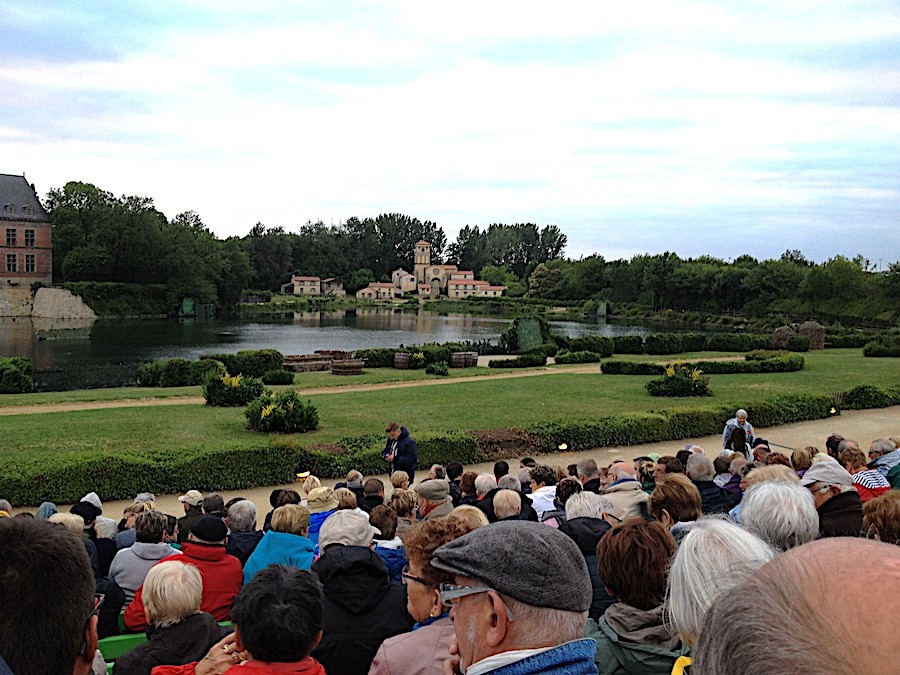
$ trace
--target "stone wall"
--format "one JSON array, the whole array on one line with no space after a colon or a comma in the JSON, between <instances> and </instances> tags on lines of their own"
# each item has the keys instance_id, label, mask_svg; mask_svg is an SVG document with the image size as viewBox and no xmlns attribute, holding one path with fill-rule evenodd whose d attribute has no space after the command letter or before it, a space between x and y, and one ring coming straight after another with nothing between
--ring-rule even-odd
<instances>
[{"instance_id":1,"label":"stone wall","mask_svg":"<svg viewBox=\"0 0 900 675\"><path fill-rule=\"evenodd\" d=\"M33 300L30 285L8 286L10 285L0 285L0 316L9 317L30 317L32 312Z\"/></svg>"},{"instance_id":2,"label":"stone wall","mask_svg":"<svg viewBox=\"0 0 900 675\"><path fill-rule=\"evenodd\" d=\"M9 286L4 288L0 286L0 316L21 317L36 317L54 319L96 319L96 314L79 297L64 289L42 287L32 296L30 288L19 286L15 287Z\"/></svg>"}]
</instances>

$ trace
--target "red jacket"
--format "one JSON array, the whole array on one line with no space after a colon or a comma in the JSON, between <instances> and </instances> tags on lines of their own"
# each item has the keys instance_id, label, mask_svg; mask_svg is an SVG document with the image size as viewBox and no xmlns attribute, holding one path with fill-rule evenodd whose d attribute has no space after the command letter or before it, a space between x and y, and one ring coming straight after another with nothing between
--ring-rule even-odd
<instances>
[{"instance_id":1,"label":"red jacket","mask_svg":"<svg viewBox=\"0 0 900 675\"><path fill-rule=\"evenodd\" d=\"M217 621L229 621L229 612L242 585L243 577L242 567L238 559L226 554L224 545L210 545L193 542L183 542L181 556L168 556L160 562L172 559L198 567L203 583L203 590L200 610L213 615ZM124 625L131 631L142 631L148 627L144 611L141 585L132 602L124 612Z\"/></svg>"},{"instance_id":2,"label":"red jacket","mask_svg":"<svg viewBox=\"0 0 900 675\"><path fill-rule=\"evenodd\" d=\"M269 663L255 660L247 661L242 664L232 666L224 673L235 675L276 675L280 673L298 673L304 675L326 675L326 671L320 663L312 657L307 657L301 661L290 663ZM194 675L196 662L180 666L158 666L152 669L153 675Z\"/></svg>"}]
</instances>

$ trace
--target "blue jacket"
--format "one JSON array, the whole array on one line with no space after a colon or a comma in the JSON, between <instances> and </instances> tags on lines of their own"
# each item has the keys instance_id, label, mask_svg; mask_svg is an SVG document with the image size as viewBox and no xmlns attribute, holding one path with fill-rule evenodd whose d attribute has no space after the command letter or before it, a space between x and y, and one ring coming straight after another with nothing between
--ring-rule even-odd
<instances>
[{"instance_id":1,"label":"blue jacket","mask_svg":"<svg viewBox=\"0 0 900 675\"><path fill-rule=\"evenodd\" d=\"M551 675L555 674L564 675L597 675L598 671L594 661L596 650L596 642L592 639L580 639L563 644L541 653L490 671L491 675Z\"/></svg>"},{"instance_id":2,"label":"blue jacket","mask_svg":"<svg viewBox=\"0 0 900 675\"><path fill-rule=\"evenodd\" d=\"M318 548L319 534L322 525L327 518L329 516L335 512L335 510L329 510L324 512L314 513L310 515L307 537L312 541L316 548Z\"/></svg>"},{"instance_id":3,"label":"blue jacket","mask_svg":"<svg viewBox=\"0 0 900 675\"><path fill-rule=\"evenodd\" d=\"M293 566L308 571L313 563L315 545L308 537L271 530L265 534L248 559L243 569L243 584L247 584L257 572L273 564L281 564Z\"/></svg>"},{"instance_id":4,"label":"blue jacket","mask_svg":"<svg viewBox=\"0 0 900 675\"><path fill-rule=\"evenodd\" d=\"M395 442L388 437L382 456L393 453L392 467L392 471L404 471L410 476L410 483L413 483L418 457L417 445L412 437L411 437L407 428L402 427L400 435L396 442L396 447L394 447Z\"/></svg>"},{"instance_id":5,"label":"blue jacket","mask_svg":"<svg viewBox=\"0 0 900 675\"><path fill-rule=\"evenodd\" d=\"M387 568L390 578L395 581L402 581L402 571L408 562L404 546L397 546L391 547L379 546L381 542L376 540L375 552L382 560Z\"/></svg>"}]
</instances>

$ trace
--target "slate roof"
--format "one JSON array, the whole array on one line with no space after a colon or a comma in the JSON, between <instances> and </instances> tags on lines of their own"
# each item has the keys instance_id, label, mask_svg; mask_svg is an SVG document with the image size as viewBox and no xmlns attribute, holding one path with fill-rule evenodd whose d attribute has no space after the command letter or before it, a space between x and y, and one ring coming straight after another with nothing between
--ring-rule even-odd
<instances>
[{"instance_id":1,"label":"slate roof","mask_svg":"<svg viewBox=\"0 0 900 675\"><path fill-rule=\"evenodd\" d=\"M42 222L50 222L50 218L42 206L32 185L28 183L24 176L0 174L0 220L16 220ZM31 213L27 214L24 210L23 206L31 206ZM11 205L13 213L7 213L6 205Z\"/></svg>"}]
</instances>

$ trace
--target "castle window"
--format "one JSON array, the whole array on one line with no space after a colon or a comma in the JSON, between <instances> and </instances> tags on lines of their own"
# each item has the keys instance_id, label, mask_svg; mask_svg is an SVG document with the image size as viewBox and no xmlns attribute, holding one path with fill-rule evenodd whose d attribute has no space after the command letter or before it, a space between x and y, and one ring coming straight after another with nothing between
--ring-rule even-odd
<instances>
[{"instance_id":1,"label":"castle window","mask_svg":"<svg viewBox=\"0 0 900 675\"><path fill-rule=\"evenodd\" d=\"M25 272L28 273L28 272L33 273L36 271L36 256L33 254L25 254Z\"/></svg>"},{"instance_id":2,"label":"castle window","mask_svg":"<svg viewBox=\"0 0 900 675\"><path fill-rule=\"evenodd\" d=\"M4 205L4 214L7 215L13 215L15 211L13 204L8 203Z\"/></svg>"},{"instance_id":3,"label":"castle window","mask_svg":"<svg viewBox=\"0 0 900 675\"><path fill-rule=\"evenodd\" d=\"M35 244L35 230L31 229L27 229L24 231L25 239L25 246L34 248Z\"/></svg>"},{"instance_id":4,"label":"castle window","mask_svg":"<svg viewBox=\"0 0 900 675\"><path fill-rule=\"evenodd\" d=\"M13 247L11 246L16 246L16 229L12 228L6 228L6 246Z\"/></svg>"},{"instance_id":5,"label":"castle window","mask_svg":"<svg viewBox=\"0 0 900 675\"><path fill-rule=\"evenodd\" d=\"M33 215L32 207L29 205L23 205L22 210L23 208L23 213L26 215Z\"/></svg>"},{"instance_id":6,"label":"castle window","mask_svg":"<svg viewBox=\"0 0 900 675\"><path fill-rule=\"evenodd\" d=\"M6 272L17 272L17 254L6 254Z\"/></svg>"}]
</instances>

